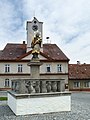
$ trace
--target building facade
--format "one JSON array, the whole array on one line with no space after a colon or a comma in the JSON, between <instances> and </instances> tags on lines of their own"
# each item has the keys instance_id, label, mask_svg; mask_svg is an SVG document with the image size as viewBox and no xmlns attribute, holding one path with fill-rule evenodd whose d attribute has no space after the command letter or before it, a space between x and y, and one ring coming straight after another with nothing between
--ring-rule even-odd
<instances>
[{"instance_id":1,"label":"building facade","mask_svg":"<svg viewBox=\"0 0 90 120\"><path fill-rule=\"evenodd\" d=\"M44 64L40 66L40 76L43 80L44 78L49 79L64 79L65 83L68 84L68 66L69 60L65 54L62 51L56 44L43 44L43 22L39 22L34 16L34 19L31 21L27 21L27 28L26 26L27 34L27 40L26 44L24 40L22 44L16 44L8 43L2 51L0 51L0 90L5 90L10 89L12 84L11 80L18 79L29 79L30 77L30 67L26 64L28 64L32 57L32 53L31 42L33 38L35 33L38 32L39 32L42 39L42 42L39 56L40 60L40 61Z\"/></svg>"},{"instance_id":2,"label":"building facade","mask_svg":"<svg viewBox=\"0 0 90 120\"><path fill-rule=\"evenodd\" d=\"M78 63L80 64L70 64L69 67L69 90L72 91L90 91L90 64L82 64Z\"/></svg>"}]
</instances>

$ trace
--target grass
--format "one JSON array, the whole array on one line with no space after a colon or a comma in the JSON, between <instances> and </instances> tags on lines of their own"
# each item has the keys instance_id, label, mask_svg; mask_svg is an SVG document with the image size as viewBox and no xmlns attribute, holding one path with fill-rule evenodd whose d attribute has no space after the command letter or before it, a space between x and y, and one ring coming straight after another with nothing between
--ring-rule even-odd
<instances>
[{"instance_id":1,"label":"grass","mask_svg":"<svg viewBox=\"0 0 90 120\"><path fill-rule=\"evenodd\" d=\"M0 101L4 101L7 100L7 97L0 97Z\"/></svg>"}]
</instances>

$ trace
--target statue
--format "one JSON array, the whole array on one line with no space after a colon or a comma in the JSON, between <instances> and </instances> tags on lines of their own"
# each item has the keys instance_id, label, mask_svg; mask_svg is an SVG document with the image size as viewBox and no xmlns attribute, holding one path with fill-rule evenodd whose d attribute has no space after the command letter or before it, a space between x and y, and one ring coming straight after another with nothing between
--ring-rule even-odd
<instances>
[{"instance_id":1,"label":"statue","mask_svg":"<svg viewBox=\"0 0 90 120\"><path fill-rule=\"evenodd\" d=\"M40 49L42 40L40 36L40 33L38 32L36 32L34 39L33 39L31 44L32 50L33 58L38 58L38 54L40 53Z\"/></svg>"}]
</instances>

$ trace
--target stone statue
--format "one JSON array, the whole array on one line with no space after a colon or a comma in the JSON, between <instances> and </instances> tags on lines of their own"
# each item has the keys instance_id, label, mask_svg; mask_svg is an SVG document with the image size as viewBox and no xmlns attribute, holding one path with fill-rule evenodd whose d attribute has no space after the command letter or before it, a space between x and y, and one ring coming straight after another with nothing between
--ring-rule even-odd
<instances>
[{"instance_id":1,"label":"stone statue","mask_svg":"<svg viewBox=\"0 0 90 120\"><path fill-rule=\"evenodd\" d=\"M32 50L33 58L38 58L38 54L40 53L40 49L42 40L40 36L40 33L38 32L36 32L34 39L33 39L31 44Z\"/></svg>"},{"instance_id":2,"label":"stone statue","mask_svg":"<svg viewBox=\"0 0 90 120\"><path fill-rule=\"evenodd\" d=\"M28 93L33 93L34 92L34 88L32 84L34 84L30 81L26 83L26 88L28 89Z\"/></svg>"}]
</instances>

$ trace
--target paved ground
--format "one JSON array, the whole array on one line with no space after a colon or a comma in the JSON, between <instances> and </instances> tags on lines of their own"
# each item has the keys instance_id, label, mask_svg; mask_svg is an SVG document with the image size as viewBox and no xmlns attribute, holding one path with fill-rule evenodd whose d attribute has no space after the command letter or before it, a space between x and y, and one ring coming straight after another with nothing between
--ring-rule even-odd
<instances>
[{"instance_id":1,"label":"paved ground","mask_svg":"<svg viewBox=\"0 0 90 120\"><path fill-rule=\"evenodd\" d=\"M0 97L3 96L1 97L6 97L7 96L7 92L5 91L0 91Z\"/></svg>"},{"instance_id":2,"label":"paved ground","mask_svg":"<svg viewBox=\"0 0 90 120\"><path fill-rule=\"evenodd\" d=\"M0 102L0 120L90 120L90 93L72 93L72 108L71 112L64 112L49 114L32 115L20 116L15 116L13 112L11 111L7 105L7 102L6 101L2 102Z\"/></svg>"}]
</instances>

